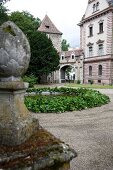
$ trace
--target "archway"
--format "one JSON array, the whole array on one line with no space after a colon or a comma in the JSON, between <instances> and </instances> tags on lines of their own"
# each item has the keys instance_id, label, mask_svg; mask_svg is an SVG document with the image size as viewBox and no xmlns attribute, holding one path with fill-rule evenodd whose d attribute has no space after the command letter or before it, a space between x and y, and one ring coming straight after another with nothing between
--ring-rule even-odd
<instances>
[{"instance_id":1,"label":"archway","mask_svg":"<svg viewBox=\"0 0 113 170\"><path fill-rule=\"evenodd\" d=\"M74 81L75 80L75 70L74 67L72 65L65 65L60 68L60 83L70 82L70 80L72 81L72 80ZM68 70L68 74L67 74L67 70ZM68 69L69 69L69 70Z\"/></svg>"}]
</instances>

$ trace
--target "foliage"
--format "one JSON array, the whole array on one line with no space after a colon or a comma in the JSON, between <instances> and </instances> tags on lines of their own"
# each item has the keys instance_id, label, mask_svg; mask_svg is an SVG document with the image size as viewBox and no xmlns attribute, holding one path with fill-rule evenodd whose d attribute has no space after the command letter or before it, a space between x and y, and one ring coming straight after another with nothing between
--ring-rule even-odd
<instances>
[{"instance_id":1,"label":"foliage","mask_svg":"<svg viewBox=\"0 0 113 170\"><path fill-rule=\"evenodd\" d=\"M43 74L47 75L52 72L56 70L57 68L58 70L59 62L59 56L50 39L48 39L46 35L40 32L33 32L29 38L31 47L31 56L30 65L28 71L28 73L31 73L39 77L40 78Z\"/></svg>"},{"instance_id":2,"label":"foliage","mask_svg":"<svg viewBox=\"0 0 113 170\"><path fill-rule=\"evenodd\" d=\"M67 43L67 40L63 39L61 43L61 47L62 51L68 51L69 46L70 47L69 43Z\"/></svg>"},{"instance_id":3,"label":"foliage","mask_svg":"<svg viewBox=\"0 0 113 170\"><path fill-rule=\"evenodd\" d=\"M30 35L28 34L30 34L38 29L38 28L40 24L40 19L38 18L34 18L34 16L28 12L26 11L21 12L17 11L16 12L12 12L10 16L10 20L14 22L28 37L28 39Z\"/></svg>"},{"instance_id":4,"label":"foliage","mask_svg":"<svg viewBox=\"0 0 113 170\"><path fill-rule=\"evenodd\" d=\"M7 7L4 7L1 3L0 5L0 25L7 21L8 21L9 18L7 13L8 11L9 10L5 8Z\"/></svg>"},{"instance_id":5,"label":"foliage","mask_svg":"<svg viewBox=\"0 0 113 170\"><path fill-rule=\"evenodd\" d=\"M29 96L25 98L25 103L29 110L33 111L34 112L43 112L47 113L52 112L59 113L67 111L81 110L83 109L95 107L100 106L109 102L111 100L107 96L100 93L100 92L83 88L76 89L68 88L52 88L54 89L48 88L42 88L38 89L30 89L27 91L32 92L36 92L38 95L38 93L41 95ZM44 92L44 91L49 92L54 95L48 95L46 96L41 93ZM55 92L59 92L59 93L55 95Z\"/></svg>"},{"instance_id":6,"label":"foliage","mask_svg":"<svg viewBox=\"0 0 113 170\"><path fill-rule=\"evenodd\" d=\"M0 4L4 4L8 1L11 1L9 0L1 0L0 3Z\"/></svg>"},{"instance_id":7,"label":"foliage","mask_svg":"<svg viewBox=\"0 0 113 170\"><path fill-rule=\"evenodd\" d=\"M23 78L23 79L24 82L28 82L29 83L29 87L34 87L35 83L36 84L38 80L38 78L33 75L28 75L30 76L25 75Z\"/></svg>"},{"instance_id":8,"label":"foliage","mask_svg":"<svg viewBox=\"0 0 113 170\"><path fill-rule=\"evenodd\" d=\"M72 70L72 66L68 66L65 72L69 80L69 76Z\"/></svg>"},{"instance_id":9,"label":"foliage","mask_svg":"<svg viewBox=\"0 0 113 170\"><path fill-rule=\"evenodd\" d=\"M39 18L34 18L30 13L23 11L25 12L20 12L16 11L18 12L13 12L10 17L10 19L18 25L27 36L28 37L31 49L31 58L29 67L27 73L27 75L32 74L38 77L40 81L42 75L45 74L46 76L50 73L58 69L59 61L59 56L51 41L45 34L38 31L37 30L40 24L40 22Z\"/></svg>"},{"instance_id":10,"label":"foliage","mask_svg":"<svg viewBox=\"0 0 113 170\"><path fill-rule=\"evenodd\" d=\"M89 82L91 85L95 82L93 80L89 80Z\"/></svg>"},{"instance_id":11,"label":"foliage","mask_svg":"<svg viewBox=\"0 0 113 170\"><path fill-rule=\"evenodd\" d=\"M82 82L79 80L77 80L77 84L80 84Z\"/></svg>"}]
</instances>

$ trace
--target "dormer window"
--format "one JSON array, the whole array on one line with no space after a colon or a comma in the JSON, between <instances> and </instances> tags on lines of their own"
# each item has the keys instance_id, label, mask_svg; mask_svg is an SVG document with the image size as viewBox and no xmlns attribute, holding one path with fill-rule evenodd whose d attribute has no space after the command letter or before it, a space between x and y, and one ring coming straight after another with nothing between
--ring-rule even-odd
<instances>
[{"instance_id":1,"label":"dormer window","mask_svg":"<svg viewBox=\"0 0 113 170\"><path fill-rule=\"evenodd\" d=\"M97 5L93 4L93 12L97 11L96 10L96 6Z\"/></svg>"},{"instance_id":2,"label":"dormer window","mask_svg":"<svg viewBox=\"0 0 113 170\"><path fill-rule=\"evenodd\" d=\"M95 12L99 10L99 2L95 3L97 4L93 4L93 12Z\"/></svg>"},{"instance_id":3,"label":"dormer window","mask_svg":"<svg viewBox=\"0 0 113 170\"><path fill-rule=\"evenodd\" d=\"M99 2L97 2L96 5L96 11L100 10L99 9Z\"/></svg>"}]
</instances>

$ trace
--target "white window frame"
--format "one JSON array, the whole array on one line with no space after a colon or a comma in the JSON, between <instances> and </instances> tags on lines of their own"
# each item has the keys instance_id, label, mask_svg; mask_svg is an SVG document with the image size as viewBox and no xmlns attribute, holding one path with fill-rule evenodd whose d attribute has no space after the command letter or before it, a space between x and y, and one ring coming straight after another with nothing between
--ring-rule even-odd
<instances>
[{"instance_id":1,"label":"white window frame","mask_svg":"<svg viewBox=\"0 0 113 170\"><path fill-rule=\"evenodd\" d=\"M104 45L102 44L98 44L98 55L101 56L104 54Z\"/></svg>"},{"instance_id":2,"label":"white window frame","mask_svg":"<svg viewBox=\"0 0 113 170\"><path fill-rule=\"evenodd\" d=\"M89 57L91 57L93 56L93 46L90 46L88 47Z\"/></svg>"}]
</instances>

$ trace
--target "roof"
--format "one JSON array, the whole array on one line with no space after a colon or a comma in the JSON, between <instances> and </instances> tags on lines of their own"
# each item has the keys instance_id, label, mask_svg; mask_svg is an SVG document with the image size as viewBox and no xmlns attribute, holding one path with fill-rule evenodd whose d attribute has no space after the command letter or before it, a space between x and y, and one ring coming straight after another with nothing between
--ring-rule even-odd
<instances>
[{"instance_id":1,"label":"roof","mask_svg":"<svg viewBox=\"0 0 113 170\"><path fill-rule=\"evenodd\" d=\"M39 28L38 27L38 31L46 33L58 34L62 34L56 27L47 15L45 15L44 19L43 19Z\"/></svg>"},{"instance_id":2,"label":"roof","mask_svg":"<svg viewBox=\"0 0 113 170\"><path fill-rule=\"evenodd\" d=\"M113 3L113 0L107 0L108 3Z\"/></svg>"},{"instance_id":3,"label":"roof","mask_svg":"<svg viewBox=\"0 0 113 170\"><path fill-rule=\"evenodd\" d=\"M111 5L113 5L113 0L105 0ZM88 3L91 3L96 0L88 0Z\"/></svg>"},{"instance_id":4,"label":"roof","mask_svg":"<svg viewBox=\"0 0 113 170\"><path fill-rule=\"evenodd\" d=\"M73 54L76 56L83 56L83 50L81 49L74 49L76 50L64 51L60 52L60 55L71 56Z\"/></svg>"}]
</instances>

